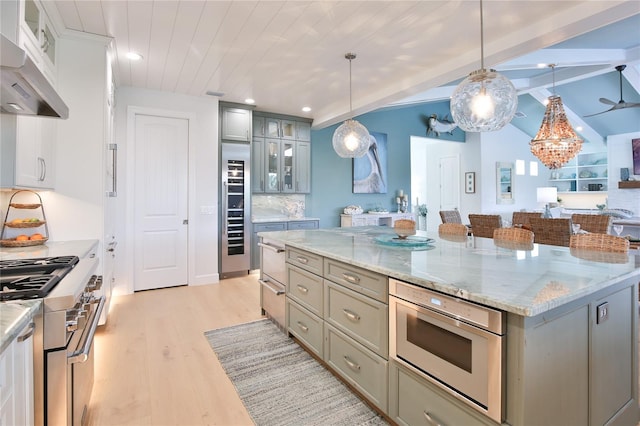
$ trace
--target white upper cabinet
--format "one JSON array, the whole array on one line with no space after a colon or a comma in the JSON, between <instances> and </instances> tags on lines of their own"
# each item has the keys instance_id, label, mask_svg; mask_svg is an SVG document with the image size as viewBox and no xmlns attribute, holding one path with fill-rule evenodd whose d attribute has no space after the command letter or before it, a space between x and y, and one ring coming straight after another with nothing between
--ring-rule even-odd
<instances>
[{"instance_id":1,"label":"white upper cabinet","mask_svg":"<svg viewBox=\"0 0 640 426\"><path fill-rule=\"evenodd\" d=\"M250 142L252 137L252 133L251 129L252 125L252 111L247 109L229 107L223 106L221 108L222 112L221 116L222 120L222 132L221 134L222 140L238 141L243 142Z\"/></svg>"},{"instance_id":2,"label":"white upper cabinet","mask_svg":"<svg viewBox=\"0 0 640 426\"><path fill-rule=\"evenodd\" d=\"M19 44L27 53L50 82L55 86L57 78L57 36L40 2L35 0L23 0L20 4L20 14L19 12L20 23Z\"/></svg>"},{"instance_id":3,"label":"white upper cabinet","mask_svg":"<svg viewBox=\"0 0 640 426\"><path fill-rule=\"evenodd\" d=\"M311 139L311 123L307 122L296 121L296 140L301 141L305 141L309 142Z\"/></svg>"},{"instance_id":4,"label":"white upper cabinet","mask_svg":"<svg viewBox=\"0 0 640 426\"><path fill-rule=\"evenodd\" d=\"M53 189L55 185L55 151L57 123L55 119L29 116L18 116L16 128L16 146L15 179L12 186L32 188Z\"/></svg>"}]
</instances>

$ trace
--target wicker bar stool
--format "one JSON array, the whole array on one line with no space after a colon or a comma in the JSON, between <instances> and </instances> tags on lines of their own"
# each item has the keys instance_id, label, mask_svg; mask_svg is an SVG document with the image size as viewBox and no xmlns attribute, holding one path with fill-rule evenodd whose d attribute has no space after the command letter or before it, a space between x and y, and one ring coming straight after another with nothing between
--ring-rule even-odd
<instances>
[{"instance_id":1,"label":"wicker bar stool","mask_svg":"<svg viewBox=\"0 0 640 426\"><path fill-rule=\"evenodd\" d=\"M586 234L581 234L571 235L570 240L570 248L601 251L617 253L627 253L629 249L629 241L625 238L602 233L590 233Z\"/></svg>"},{"instance_id":2,"label":"wicker bar stool","mask_svg":"<svg viewBox=\"0 0 640 426\"><path fill-rule=\"evenodd\" d=\"M468 216L470 221L471 225L472 232L474 236L479 237L493 238L493 233L496 228L502 228L501 215L469 214Z\"/></svg>"},{"instance_id":3,"label":"wicker bar stool","mask_svg":"<svg viewBox=\"0 0 640 426\"><path fill-rule=\"evenodd\" d=\"M530 218L531 229L534 234L534 243L562 246L569 246L571 234L571 220L567 218Z\"/></svg>"},{"instance_id":4,"label":"wicker bar stool","mask_svg":"<svg viewBox=\"0 0 640 426\"><path fill-rule=\"evenodd\" d=\"M443 224L444 223L455 223L462 224L462 222L460 214L458 210L440 210L439 213Z\"/></svg>"},{"instance_id":5,"label":"wicker bar stool","mask_svg":"<svg viewBox=\"0 0 640 426\"><path fill-rule=\"evenodd\" d=\"M573 224L580 224L580 229L591 233L595 233L606 234L608 233L611 220L611 216L607 215L585 214L572 214L571 219Z\"/></svg>"},{"instance_id":6,"label":"wicker bar stool","mask_svg":"<svg viewBox=\"0 0 640 426\"><path fill-rule=\"evenodd\" d=\"M494 237L494 244L499 247L514 250L532 250L534 247L534 233L531 231L523 228L519 228L499 228L494 230L493 239Z\"/></svg>"},{"instance_id":7,"label":"wicker bar stool","mask_svg":"<svg viewBox=\"0 0 640 426\"><path fill-rule=\"evenodd\" d=\"M455 235L468 236L468 228L464 225L460 223L444 223L439 225L438 230L438 234L451 235Z\"/></svg>"},{"instance_id":8,"label":"wicker bar stool","mask_svg":"<svg viewBox=\"0 0 640 426\"><path fill-rule=\"evenodd\" d=\"M530 228L530 218L534 217L538 218L542 217L542 213L532 212L513 212L512 217L512 225L514 226L519 225L525 227L525 229Z\"/></svg>"},{"instance_id":9,"label":"wicker bar stool","mask_svg":"<svg viewBox=\"0 0 640 426\"><path fill-rule=\"evenodd\" d=\"M438 232L440 238L446 240L456 242L466 242L469 234L469 229L465 225L456 223L444 223L439 225Z\"/></svg>"}]
</instances>

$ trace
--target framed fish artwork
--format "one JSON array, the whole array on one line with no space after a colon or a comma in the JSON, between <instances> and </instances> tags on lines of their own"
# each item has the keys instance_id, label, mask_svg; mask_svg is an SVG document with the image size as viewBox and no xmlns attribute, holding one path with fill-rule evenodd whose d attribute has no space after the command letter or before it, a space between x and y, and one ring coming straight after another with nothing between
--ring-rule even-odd
<instances>
[{"instance_id":1,"label":"framed fish artwork","mask_svg":"<svg viewBox=\"0 0 640 426\"><path fill-rule=\"evenodd\" d=\"M375 132L370 132L370 144L366 154L362 157L353 159L353 193L387 193L387 134Z\"/></svg>"}]
</instances>

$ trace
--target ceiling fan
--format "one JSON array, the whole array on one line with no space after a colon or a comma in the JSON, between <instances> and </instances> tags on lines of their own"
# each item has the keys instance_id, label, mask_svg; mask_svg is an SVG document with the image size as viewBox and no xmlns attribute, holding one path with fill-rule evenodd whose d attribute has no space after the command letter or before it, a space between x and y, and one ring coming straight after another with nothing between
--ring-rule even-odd
<instances>
[{"instance_id":1,"label":"ceiling fan","mask_svg":"<svg viewBox=\"0 0 640 426\"><path fill-rule=\"evenodd\" d=\"M599 98L600 102L607 105L613 105L610 109L597 113L589 115L585 115L584 117L590 117L601 114L611 111L623 109L627 108L640 107L640 103L629 102L625 102L622 97L622 72L626 67L626 65L619 65L614 68L619 72L620 86L620 99L617 103L606 98Z\"/></svg>"}]
</instances>

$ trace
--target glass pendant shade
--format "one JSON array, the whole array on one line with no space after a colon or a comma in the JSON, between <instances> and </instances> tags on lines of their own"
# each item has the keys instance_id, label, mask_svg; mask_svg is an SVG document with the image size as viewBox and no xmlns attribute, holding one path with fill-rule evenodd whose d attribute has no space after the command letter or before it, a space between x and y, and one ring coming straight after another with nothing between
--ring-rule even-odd
<instances>
[{"instance_id":1,"label":"glass pendant shade","mask_svg":"<svg viewBox=\"0 0 640 426\"><path fill-rule=\"evenodd\" d=\"M549 96L549 102L546 108L542 123L540 128L534 139L530 143L531 152L549 169L557 169L561 167L577 155L577 153L581 150L583 141L577 135L566 117L560 96Z\"/></svg>"},{"instance_id":2,"label":"glass pendant shade","mask_svg":"<svg viewBox=\"0 0 640 426\"><path fill-rule=\"evenodd\" d=\"M370 141L370 136L366 127L357 121L352 119L348 119L336 129L333 135L332 141L334 149L339 156L345 158L356 158L364 156L368 152Z\"/></svg>"},{"instance_id":3,"label":"glass pendant shade","mask_svg":"<svg viewBox=\"0 0 640 426\"><path fill-rule=\"evenodd\" d=\"M456 87L451 97L450 104L451 113L456 124L463 130L469 132L483 132L499 130L509 123L514 116L517 108L518 102L516 89L508 79L494 70L480 69L472 73Z\"/></svg>"}]
</instances>

